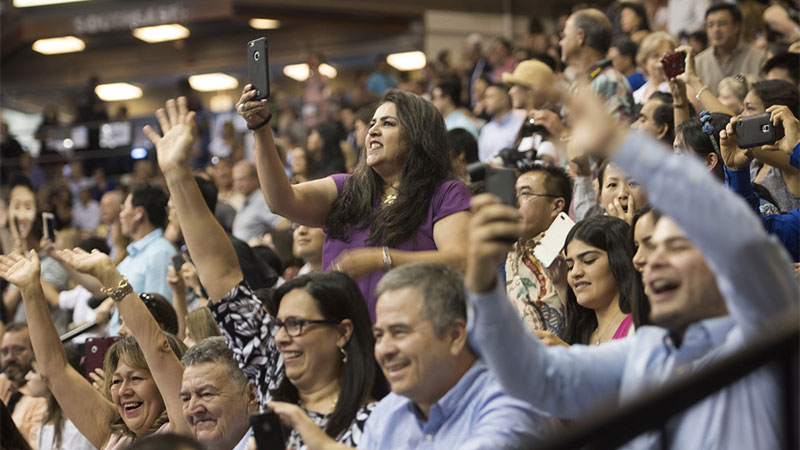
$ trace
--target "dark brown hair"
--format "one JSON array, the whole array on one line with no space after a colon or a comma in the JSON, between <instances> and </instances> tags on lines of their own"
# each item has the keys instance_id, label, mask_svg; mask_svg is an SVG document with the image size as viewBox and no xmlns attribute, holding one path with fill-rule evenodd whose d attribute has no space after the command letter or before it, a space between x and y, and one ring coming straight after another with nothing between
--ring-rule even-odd
<instances>
[{"instance_id":1,"label":"dark brown hair","mask_svg":"<svg viewBox=\"0 0 800 450\"><path fill-rule=\"evenodd\" d=\"M437 187L447 179L454 179L448 149L446 130L442 116L431 103L414 94L391 89L383 97L379 103L395 103L400 130L401 142L408 154L396 202L375 210L383 194L383 180L366 162L366 151L362 153L352 177L345 182L342 192L334 203L325 223L330 238L346 241L351 227L358 226L362 230L369 228L370 232L369 243L383 243L390 246L409 238L415 234L427 216L430 202Z\"/></svg>"}]
</instances>

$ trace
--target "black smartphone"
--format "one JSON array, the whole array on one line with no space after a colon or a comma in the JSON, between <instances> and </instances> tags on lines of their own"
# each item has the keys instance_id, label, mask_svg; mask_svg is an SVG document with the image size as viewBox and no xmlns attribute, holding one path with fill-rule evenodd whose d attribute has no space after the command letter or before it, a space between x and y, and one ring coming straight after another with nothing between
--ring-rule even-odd
<instances>
[{"instance_id":1,"label":"black smartphone","mask_svg":"<svg viewBox=\"0 0 800 450\"><path fill-rule=\"evenodd\" d=\"M671 79L685 72L685 59L686 55L685 52L677 52L666 56L661 60L666 76Z\"/></svg>"},{"instance_id":2,"label":"black smartphone","mask_svg":"<svg viewBox=\"0 0 800 450\"><path fill-rule=\"evenodd\" d=\"M516 206L516 192L515 188L516 178L516 172L512 169L488 167L486 175L486 188L487 192L499 197L504 204L511 206ZM512 244L517 241L517 236L505 236L496 240L509 244Z\"/></svg>"},{"instance_id":3,"label":"black smartphone","mask_svg":"<svg viewBox=\"0 0 800 450\"><path fill-rule=\"evenodd\" d=\"M182 252L172 256L171 259L173 267L178 275L179 273L180 275L181 268L184 262L183 256Z\"/></svg>"},{"instance_id":4,"label":"black smartphone","mask_svg":"<svg viewBox=\"0 0 800 450\"><path fill-rule=\"evenodd\" d=\"M55 243L55 214L48 212L43 212L41 216L43 225L43 233L46 238Z\"/></svg>"},{"instance_id":5,"label":"black smartphone","mask_svg":"<svg viewBox=\"0 0 800 450\"><path fill-rule=\"evenodd\" d=\"M85 371L86 377L90 379L89 374L94 372L94 370L98 368L102 369L105 355L108 350L116 341L119 337L106 337L104 338L88 338L85 343Z\"/></svg>"},{"instance_id":6,"label":"black smartphone","mask_svg":"<svg viewBox=\"0 0 800 450\"><path fill-rule=\"evenodd\" d=\"M770 113L765 113L756 115L743 117L737 120L735 128L739 148L751 148L766 145L770 145L783 138L784 132L782 125L777 127L773 125L770 119Z\"/></svg>"},{"instance_id":7,"label":"black smartphone","mask_svg":"<svg viewBox=\"0 0 800 450\"><path fill-rule=\"evenodd\" d=\"M499 197L503 203L511 206L515 206L515 191L516 175L514 169L498 168L491 167L487 169L486 178L486 186L487 192Z\"/></svg>"},{"instance_id":8,"label":"black smartphone","mask_svg":"<svg viewBox=\"0 0 800 450\"><path fill-rule=\"evenodd\" d=\"M279 418L277 414L271 411L263 411L250 416L250 421L253 428L253 433L259 450L281 450L285 449L285 435Z\"/></svg>"},{"instance_id":9,"label":"black smartphone","mask_svg":"<svg viewBox=\"0 0 800 450\"><path fill-rule=\"evenodd\" d=\"M268 99L270 95L269 70L268 57L268 47L266 37L262 37L251 41L247 43L248 66L248 76L250 83L256 91L256 96L251 100L259 100Z\"/></svg>"}]
</instances>

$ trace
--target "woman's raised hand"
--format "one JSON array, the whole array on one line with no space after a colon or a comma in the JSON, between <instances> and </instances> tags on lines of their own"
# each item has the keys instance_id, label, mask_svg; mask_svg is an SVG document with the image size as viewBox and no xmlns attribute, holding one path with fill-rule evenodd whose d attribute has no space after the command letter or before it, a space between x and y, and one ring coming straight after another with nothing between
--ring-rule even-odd
<instances>
[{"instance_id":1,"label":"woman's raised hand","mask_svg":"<svg viewBox=\"0 0 800 450\"><path fill-rule=\"evenodd\" d=\"M57 251L58 256L68 265L79 272L88 274L93 276L105 284L109 280L110 275L117 274L117 271L109 256L95 249L91 253L79 248L73 250L67 249Z\"/></svg>"},{"instance_id":2,"label":"woman's raised hand","mask_svg":"<svg viewBox=\"0 0 800 450\"><path fill-rule=\"evenodd\" d=\"M165 173L174 168L189 168L189 156L194 145L197 132L195 120L195 113L188 110L187 102L185 97L179 97L176 102L173 98L166 101L165 108L159 108L155 114L158 120L163 136L148 125L144 127L143 131L154 144L157 150L157 158L160 169Z\"/></svg>"},{"instance_id":3,"label":"woman's raised hand","mask_svg":"<svg viewBox=\"0 0 800 450\"><path fill-rule=\"evenodd\" d=\"M20 253L12 253L8 255L0 255L0 277L4 278L9 282L21 288L28 287L40 282L40 263L38 255L34 250L30 250L26 256Z\"/></svg>"},{"instance_id":4,"label":"woman's raised hand","mask_svg":"<svg viewBox=\"0 0 800 450\"><path fill-rule=\"evenodd\" d=\"M236 104L236 110L247 122L248 126L256 126L262 123L269 117L270 113L269 109L267 105L267 100L252 100L256 93L256 91L251 84L247 84L244 88L241 96L239 100Z\"/></svg>"}]
</instances>

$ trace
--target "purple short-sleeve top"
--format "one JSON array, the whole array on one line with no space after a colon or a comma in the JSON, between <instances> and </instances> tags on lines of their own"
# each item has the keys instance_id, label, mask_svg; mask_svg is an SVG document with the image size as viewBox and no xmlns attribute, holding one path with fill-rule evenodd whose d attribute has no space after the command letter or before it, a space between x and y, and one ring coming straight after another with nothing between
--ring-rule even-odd
<instances>
[{"instance_id":1,"label":"purple short-sleeve top","mask_svg":"<svg viewBox=\"0 0 800 450\"><path fill-rule=\"evenodd\" d=\"M434 224L441 219L455 213L468 210L470 205L471 195L469 190L461 181L449 180L438 186L434 193L428 209L428 213L424 221L414 236L399 243L391 248L406 251L422 251L437 250L433 234ZM366 244L370 234L369 227L363 230L357 224L348 233L349 241L345 242L326 236L323 252L323 269L327 271L330 265L344 250L380 246L380 244ZM375 323L375 304L377 299L375 295L375 287L386 271L380 270L371 273L357 280L359 287L367 302L371 321ZM351 176L350 174L335 174L330 177L335 181L339 195L343 190L345 183Z\"/></svg>"}]
</instances>

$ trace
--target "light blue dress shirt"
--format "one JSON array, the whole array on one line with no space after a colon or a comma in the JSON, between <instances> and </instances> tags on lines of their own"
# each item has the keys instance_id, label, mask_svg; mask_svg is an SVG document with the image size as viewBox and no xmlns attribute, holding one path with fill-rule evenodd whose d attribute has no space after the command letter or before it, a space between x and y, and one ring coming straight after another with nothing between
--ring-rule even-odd
<instances>
[{"instance_id":1,"label":"light blue dress shirt","mask_svg":"<svg viewBox=\"0 0 800 450\"><path fill-rule=\"evenodd\" d=\"M496 375L507 392L557 417L584 418L600 405L625 403L648 391L697 371L740 350L761 334L768 333L771 320L798 304L798 292L788 255L776 238L767 235L758 219L741 199L712 178L705 167L690 156L673 157L655 141L632 132L614 161L633 178L640 180L652 204L674 220L705 256L728 307L729 316L702 320L687 327L680 348L674 345L665 329L653 326L640 327L634 336L598 346L546 347L526 330L518 318L499 283L492 292L482 294L468 293L470 341ZM674 449L766 449L781 448L783 438L781 388L776 367L767 366L701 401L665 424L666 439ZM646 449L662 447L658 436L650 432L628 443L628 448Z\"/></svg>"},{"instance_id":2,"label":"light blue dress shirt","mask_svg":"<svg viewBox=\"0 0 800 450\"><path fill-rule=\"evenodd\" d=\"M555 428L553 420L531 408L527 403L514 399L503 392L499 384L483 362L478 359L462 377L430 410L428 421L409 398L391 393L379 402L367 421L358 448L374 450L385 449L507 449L527 448L553 432Z\"/></svg>"},{"instance_id":3,"label":"light blue dress shirt","mask_svg":"<svg viewBox=\"0 0 800 450\"><path fill-rule=\"evenodd\" d=\"M487 162L499 153L501 149L512 147L517 134L521 128L524 120L524 116L516 113L512 110L498 120L493 119L485 124L480 131L480 135L478 140L479 156L480 161Z\"/></svg>"},{"instance_id":4,"label":"light blue dress shirt","mask_svg":"<svg viewBox=\"0 0 800 450\"><path fill-rule=\"evenodd\" d=\"M455 110L448 115L444 120L446 128L448 131L459 128L462 128L469 132L477 140L479 137L479 128L474 121L458 110Z\"/></svg>"},{"instance_id":5,"label":"light blue dress shirt","mask_svg":"<svg viewBox=\"0 0 800 450\"><path fill-rule=\"evenodd\" d=\"M172 291L166 279L167 270L171 262L171 257L177 253L172 244L163 237L163 230L159 228L125 247L129 255L118 264L117 269L121 274L127 278L132 288L137 294L148 293L157 293L172 301ZM115 309L109 327L110 335L116 335L120 327L118 310Z\"/></svg>"}]
</instances>

